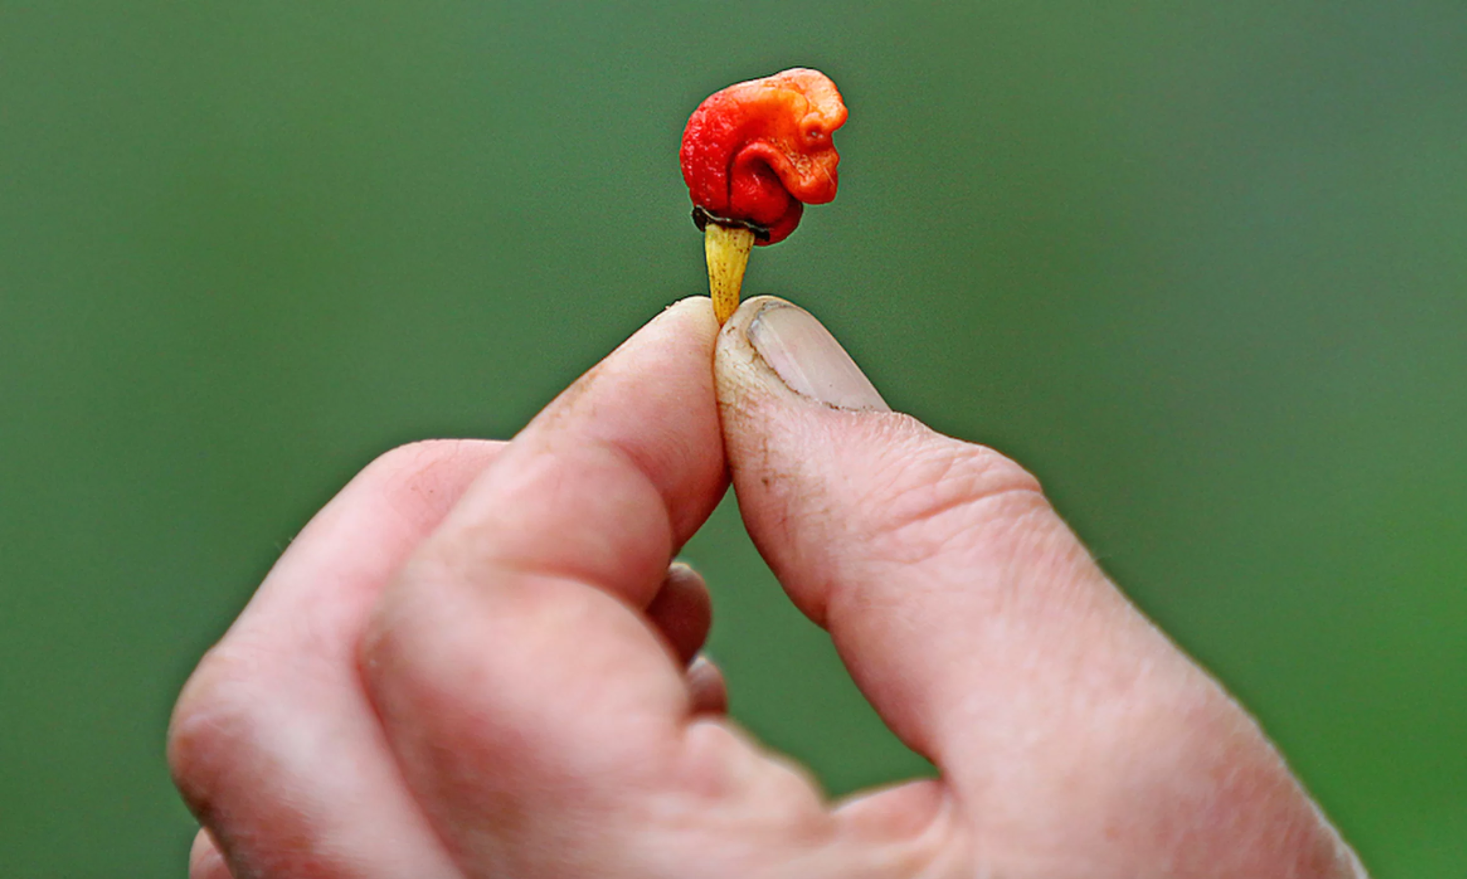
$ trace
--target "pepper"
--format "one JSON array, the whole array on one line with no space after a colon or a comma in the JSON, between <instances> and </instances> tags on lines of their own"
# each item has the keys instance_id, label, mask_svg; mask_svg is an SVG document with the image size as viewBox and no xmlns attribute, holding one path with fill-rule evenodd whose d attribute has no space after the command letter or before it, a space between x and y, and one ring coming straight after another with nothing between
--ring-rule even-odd
<instances>
[{"instance_id":1,"label":"pepper","mask_svg":"<svg viewBox=\"0 0 1467 879\"><path fill-rule=\"evenodd\" d=\"M830 202L836 195L838 156L830 135L846 121L848 112L834 83L818 70L794 68L773 75L732 85L710 96L694 111L685 128L680 155L682 169L694 206L694 220L704 232L714 304L721 324L735 309L750 246L775 244L788 236L800 222L804 205Z\"/></svg>"}]
</instances>

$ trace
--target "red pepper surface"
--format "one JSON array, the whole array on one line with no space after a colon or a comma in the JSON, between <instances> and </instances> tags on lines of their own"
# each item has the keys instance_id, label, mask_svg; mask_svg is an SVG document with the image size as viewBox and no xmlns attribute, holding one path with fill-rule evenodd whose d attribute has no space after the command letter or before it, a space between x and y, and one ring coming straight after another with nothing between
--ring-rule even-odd
<instances>
[{"instance_id":1,"label":"red pepper surface","mask_svg":"<svg viewBox=\"0 0 1467 879\"><path fill-rule=\"evenodd\" d=\"M848 112L834 83L818 70L795 68L763 78L735 84L710 96L694 111L685 128L680 155L683 174L693 201L714 222L721 220L756 227L758 245L768 245L784 240L798 224L805 204L829 203L836 196L838 156L830 135L846 121Z\"/></svg>"}]
</instances>

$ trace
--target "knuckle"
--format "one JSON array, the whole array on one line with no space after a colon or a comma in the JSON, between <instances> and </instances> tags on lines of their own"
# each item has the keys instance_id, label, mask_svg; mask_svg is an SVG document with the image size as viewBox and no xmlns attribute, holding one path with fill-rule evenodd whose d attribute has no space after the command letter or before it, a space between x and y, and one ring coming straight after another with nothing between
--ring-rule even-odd
<instances>
[{"instance_id":1,"label":"knuckle","mask_svg":"<svg viewBox=\"0 0 1467 879\"><path fill-rule=\"evenodd\" d=\"M225 641L210 650L187 681L174 708L167 735L167 761L175 783L192 810L201 817L210 813L231 782L232 767L247 762L260 726L259 707L263 703L259 673L260 661L249 652Z\"/></svg>"},{"instance_id":2,"label":"knuckle","mask_svg":"<svg viewBox=\"0 0 1467 879\"><path fill-rule=\"evenodd\" d=\"M378 455L367 467L364 472L385 477L395 475L411 473L432 465L434 461L446 454L451 454L469 445L472 441L451 439L428 439L409 442L395 447Z\"/></svg>"},{"instance_id":3,"label":"knuckle","mask_svg":"<svg viewBox=\"0 0 1467 879\"><path fill-rule=\"evenodd\" d=\"M914 447L900 448L878 471L870 489L871 498L861 508L880 510L873 528L874 538L901 562L917 561L941 552L951 541L976 529L1021 528L1051 510L1037 479L1020 465L991 448L943 438L938 442L925 441Z\"/></svg>"},{"instance_id":4,"label":"knuckle","mask_svg":"<svg viewBox=\"0 0 1467 879\"><path fill-rule=\"evenodd\" d=\"M432 439L416 441L397 446L377 456L362 472L362 478L381 484L389 491L421 492L429 483L430 478L439 468L452 465L486 446L485 441L453 439Z\"/></svg>"},{"instance_id":5,"label":"knuckle","mask_svg":"<svg viewBox=\"0 0 1467 879\"><path fill-rule=\"evenodd\" d=\"M500 443L482 440L439 439L417 441L398 446L379 455L363 469L354 482L362 485L367 492L381 497L387 506L410 518L422 518L424 525L435 521L457 497L446 487L463 485L462 472L483 466Z\"/></svg>"}]
</instances>

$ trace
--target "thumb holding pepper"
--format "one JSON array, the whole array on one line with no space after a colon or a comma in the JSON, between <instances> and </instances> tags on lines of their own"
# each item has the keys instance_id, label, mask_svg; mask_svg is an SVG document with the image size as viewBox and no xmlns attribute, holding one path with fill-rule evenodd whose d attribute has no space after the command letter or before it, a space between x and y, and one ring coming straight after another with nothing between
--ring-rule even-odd
<instances>
[{"instance_id":1,"label":"thumb holding pepper","mask_svg":"<svg viewBox=\"0 0 1467 879\"><path fill-rule=\"evenodd\" d=\"M1252 718L1118 592L1045 499L1034 477L996 451L936 434L910 416L894 413L831 334L810 313L779 299L763 296L744 303L719 334L714 367L728 462L747 529L796 606L827 630L857 684L897 735L941 770L939 822L952 821L968 875L1069 877L1224 876L1364 877L1356 857L1322 816ZM854 821L909 816L920 786L859 800L845 809Z\"/></svg>"}]
</instances>

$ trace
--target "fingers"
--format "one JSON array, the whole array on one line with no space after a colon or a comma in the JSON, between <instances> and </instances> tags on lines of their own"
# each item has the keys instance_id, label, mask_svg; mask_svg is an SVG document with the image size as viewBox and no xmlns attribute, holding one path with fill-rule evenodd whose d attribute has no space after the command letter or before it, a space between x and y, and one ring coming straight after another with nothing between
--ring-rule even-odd
<instances>
[{"instance_id":1,"label":"fingers","mask_svg":"<svg viewBox=\"0 0 1467 879\"><path fill-rule=\"evenodd\" d=\"M701 586L669 562L674 551L710 513L726 485L710 363L717 328L707 299L681 303L650 324L541 414L486 471L449 517L410 559L380 602L361 656L369 691L407 781L466 874L487 876L718 877L760 876L808 879L911 876L930 863L936 842L872 827L847 834L805 776L786 762L766 755L718 714L726 701L721 678L707 661L683 667L706 631Z\"/></svg>"},{"instance_id":2,"label":"fingers","mask_svg":"<svg viewBox=\"0 0 1467 879\"><path fill-rule=\"evenodd\" d=\"M713 662L705 657L697 657L689 667L686 675L690 693L691 711L698 714L721 714L726 712L728 707L728 696L725 682L721 672Z\"/></svg>"},{"instance_id":3,"label":"fingers","mask_svg":"<svg viewBox=\"0 0 1467 879\"><path fill-rule=\"evenodd\" d=\"M746 302L720 333L715 365L729 464L748 531L796 604L829 632L853 676L894 731L939 766L959 807L973 822L973 847L987 867L1008 875L1147 876L1166 863L1165 875L1341 876L1346 852L1249 718L1118 593L1049 505L1031 475L994 451L944 437L889 408L830 334L803 310L766 297ZM861 811L883 811L879 800Z\"/></svg>"},{"instance_id":4,"label":"fingers","mask_svg":"<svg viewBox=\"0 0 1467 879\"><path fill-rule=\"evenodd\" d=\"M472 441L418 443L387 453L368 467L310 522L276 565L243 614L188 681L175 710L169 738L169 762L184 797L242 876L303 877L450 877L458 874L419 808L403 788L356 670L357 650L368 613L394 569L439 521L504 444ZM228 875L204 833L195 849L195 872L220 879Z\"/></svg>"},{"instance_id":5,"label":"fingers","mask_svg":"<svg viewBox=\"0 0 1467 879\"><path fill-rule=\"evenodd\" d=\"M681 663L687 666L685 677L688 686L692 712L698 714L721 714L727 711L727 689L722 673L711 660L698 654L707 638L711 623L711 598L703 577L685 563L677 562L669 567L661 588L645 610L649 620L663 635Z\"/></svg>"},{"instance_id":6,"label":"fingers","mask_svg":"<svg viewBox=\"0 0 1467 879\"><path fill-rule=\"evenodd\" d=\"M706 584L701 576L686 564L674 563L667 571L661 587L646 608L646 615L667 639L681 663L688 665L706 641L711 624L711 600Z\"/></svg>"},{"instance_id":7,"label":"fingers","mask_svg":"<svg viewBox=\"0 0 1467 879\"><path fill-rule=\"evenodd\" d=\"M189 879L233 879L226 862L207 829L200 829L196 835L189 855Z\"/></svg>"},{"instance_id":8,"label":"fingers","mask_svg":"<svg viewBox=\"0 0 1467 879\"><path fill-rule=\"evenodd\" d=\"M690 663L686 676L694 712L721 713L726 710L727 698L723 678L717 667L705 658L693 658L708 635L711 608L707 588L701 576L684 563L671 565L660 591L649 608L650 619L660 629L684 663ZM189 856L189 879L233 879L227 863L207 827L197 832ZM363 843L359 836L315 823L301 815L295 826L278 828L277 844L282 836L290 845L298 845L303 834L297 828L303 824L311 827L310 835L315 837L313 848L323 847L328 836L332 841L330 847L347 853ZM250 815L251 805L228 809L220 809L216 798L201 812ZM456 454L447 444L434 444L425 448L414 447L411 453L418 465L429 463L423 459L429 447ZM279 792L288 781L275 776L252 781ZM313 777L288 779L291 788L298 792L317 780ZM466 484L449 485L444 501L458 495ZM232 822L229 827L235 837L247 837L246 828ZM240 853L243 861L255 863L265 860L256 853ZM190 775L189 789L198 790L197 770L184 769ZM198 710L198 700L218 697L197 694L191 697L194 706L183 713ZM358 792L380 802L384 797L383 790ZM269 745L256 739L246 744L253 750ZM204 746L196 743L176 746L175 751ZM462 478L475 474L477 467L459 471ZM322 810L328 815L339 811L341 804ZM385 469L385 462L379 462L374 469ZM352 747L350 741L337 744ZM401 450L392 457L403 457ZM351 830L364 826L357 823Z\"/></svg>"},{"instance_id":9,"label":"fingers","mask_svg":"<svg viewBox=\"0 0 1467 879\"><path fill-rule=\"evenodd\" d=\"M714 508L727 484L710 368L716 325L707 299L674 305L574 385L523 431L411 559L380 604L362 657L370 692L407 779L462 862L511 875L545 875L547 849L564 871L597 838L563 839L564 829L617 810L631 791L646 790L665 775L695 704L682 669L707 634L707 601L700 579L686 568L667 569L673 553Z\"/></svg>"},{"instance_id":10,"label":"fingers","mask_svg":"<svg viewBox=\"0 0 1467 879\"><path fill-rule=\"evenodd\" d=\"M669 568L661 588L646 609L647 618L664 636L679 661L687 667L685 674L693 714L721 714L727 711L727 691L722 673L712 661L698 654L707 638L711 623L711 599L706 584L701 576L685 563L677 562Z\"/></svg>"}]
</instances>

